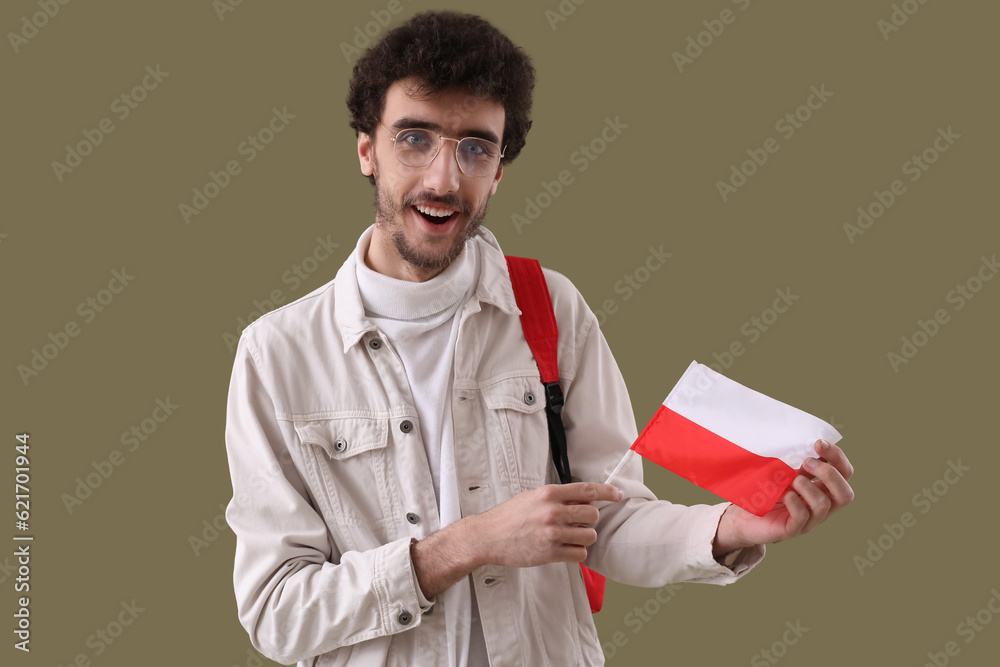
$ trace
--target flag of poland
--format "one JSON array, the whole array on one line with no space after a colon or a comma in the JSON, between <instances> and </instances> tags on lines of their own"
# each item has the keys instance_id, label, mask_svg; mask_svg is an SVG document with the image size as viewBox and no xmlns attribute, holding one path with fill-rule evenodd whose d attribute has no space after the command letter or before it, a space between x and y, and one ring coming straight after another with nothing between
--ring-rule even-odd
<instances>
[{"instance_id":1,"label":"flag of poland","mask_svg":"<svg viewBox=\"0 0 1000 667\"><path fill-rule=\"evenodd\" d=\"M834 444L841 439L841 435L829 424L807 413L748 388L697 362L693 361L631 448L644 457L758 516L763 516L771 509L795 477L807 457L815 456L814 442L819 438Z\"/></svg>"}]
</instances>

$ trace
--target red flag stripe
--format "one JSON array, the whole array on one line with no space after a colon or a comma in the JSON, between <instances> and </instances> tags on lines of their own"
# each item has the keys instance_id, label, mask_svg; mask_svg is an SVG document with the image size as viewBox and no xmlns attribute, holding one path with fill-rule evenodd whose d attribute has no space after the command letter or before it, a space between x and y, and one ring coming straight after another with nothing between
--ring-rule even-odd
<instances>
[{"instance_id":1,"label":"red flag stripe","mask_svg":"<svg viewBox=\"0 0 1000 667\"><path fill-rule=\"evenodd\" d=\"M631 448L640 455L665 468L759 516L766 515L798 473L779 459L756 454L708 430L662 404Z\"/></svg>"}]
</instances>

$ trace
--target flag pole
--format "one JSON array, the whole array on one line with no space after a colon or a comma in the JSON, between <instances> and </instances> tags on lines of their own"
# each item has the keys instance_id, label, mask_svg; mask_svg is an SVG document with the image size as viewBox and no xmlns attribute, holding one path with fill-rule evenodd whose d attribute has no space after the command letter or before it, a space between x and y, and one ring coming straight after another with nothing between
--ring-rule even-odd
<instances>
[{"instance_id":1,"label":"flag pole","mask_svg":"<svg viewBox=\"0 0 1000 667\"><path fill-rule=\"evenodd\" d=\"M630 457L633 453L633 451L630 447L623 456L617 465L611 473L605 482L605 484L610 484L612 481L624 466Z\"/></svg>"}]
</instances>

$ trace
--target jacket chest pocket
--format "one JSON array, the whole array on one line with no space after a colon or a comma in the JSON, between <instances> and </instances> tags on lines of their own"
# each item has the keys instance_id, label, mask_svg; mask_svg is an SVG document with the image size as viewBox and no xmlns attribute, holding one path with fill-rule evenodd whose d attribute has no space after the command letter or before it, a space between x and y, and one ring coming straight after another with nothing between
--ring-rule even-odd
<instances>
[{"instance_id":1,"label":"jacket chest pocket","mask_svg":"<svg viewBox=\"0 0 1000 667\"><path fill-rule=\"evenodd\" d=\"M384 531L386 519L390 515L389 498L390 463L387 456L389 419L351 417L295 422L294 427L305 449L303 455L311 475L316 497L329 521L336 522L351 535L368 537Z\"/></svg>"},{"instance_id":2,"label":"jacket chest pocket","mask_svg":"<svg viewBox=\"0 0 1000 667\"><path fill-rule=\"evenodd\" d=\"M511 479L515 492L533 489L556 480L551 458L543 387L538 377L517 377L506 379L483 386L481 390L487 411L488 431L490 441L501 448L505 476Z\"/></svg>"}]
</instances>

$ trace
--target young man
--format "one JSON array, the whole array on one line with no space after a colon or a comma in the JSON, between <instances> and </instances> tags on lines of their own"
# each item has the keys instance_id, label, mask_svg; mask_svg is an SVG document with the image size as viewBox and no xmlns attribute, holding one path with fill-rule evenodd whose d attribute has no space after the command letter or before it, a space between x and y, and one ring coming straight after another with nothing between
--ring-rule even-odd
<instances>
[{"instance_id":1,"label":"young man","mask_svg":"<svg viewBox=\"0 0 1000 667\"><path fill-rule=\"evenodd\" d=\"M805 533L851 500L851 465L836 446L818 447L812 477L800 476L775 512L761 519L730 505L684 507L657 500L643 484L638 459L621 473L615 486L600 484L637 435L627 389L591 310L567 278L546 269L545 275L559 326L559 360L569 458L577 483L555 485L539 372L523 335L503 252L481 224L504 169L525 144L534 74L528 58L496 29L475 16L427 12L392 31L356 64L348 102L357 134L360 169L375 185L375 224L364 232L333 282L253 323L240 339L230 390L226 438L235 495L226 516L237 537L235 584L240 619L258 650L280 662L316 665L603 665L578 561L619 582L651 587L682 581L730 584L763 558L763 544Z\"/></svg>"}]
</instances>

